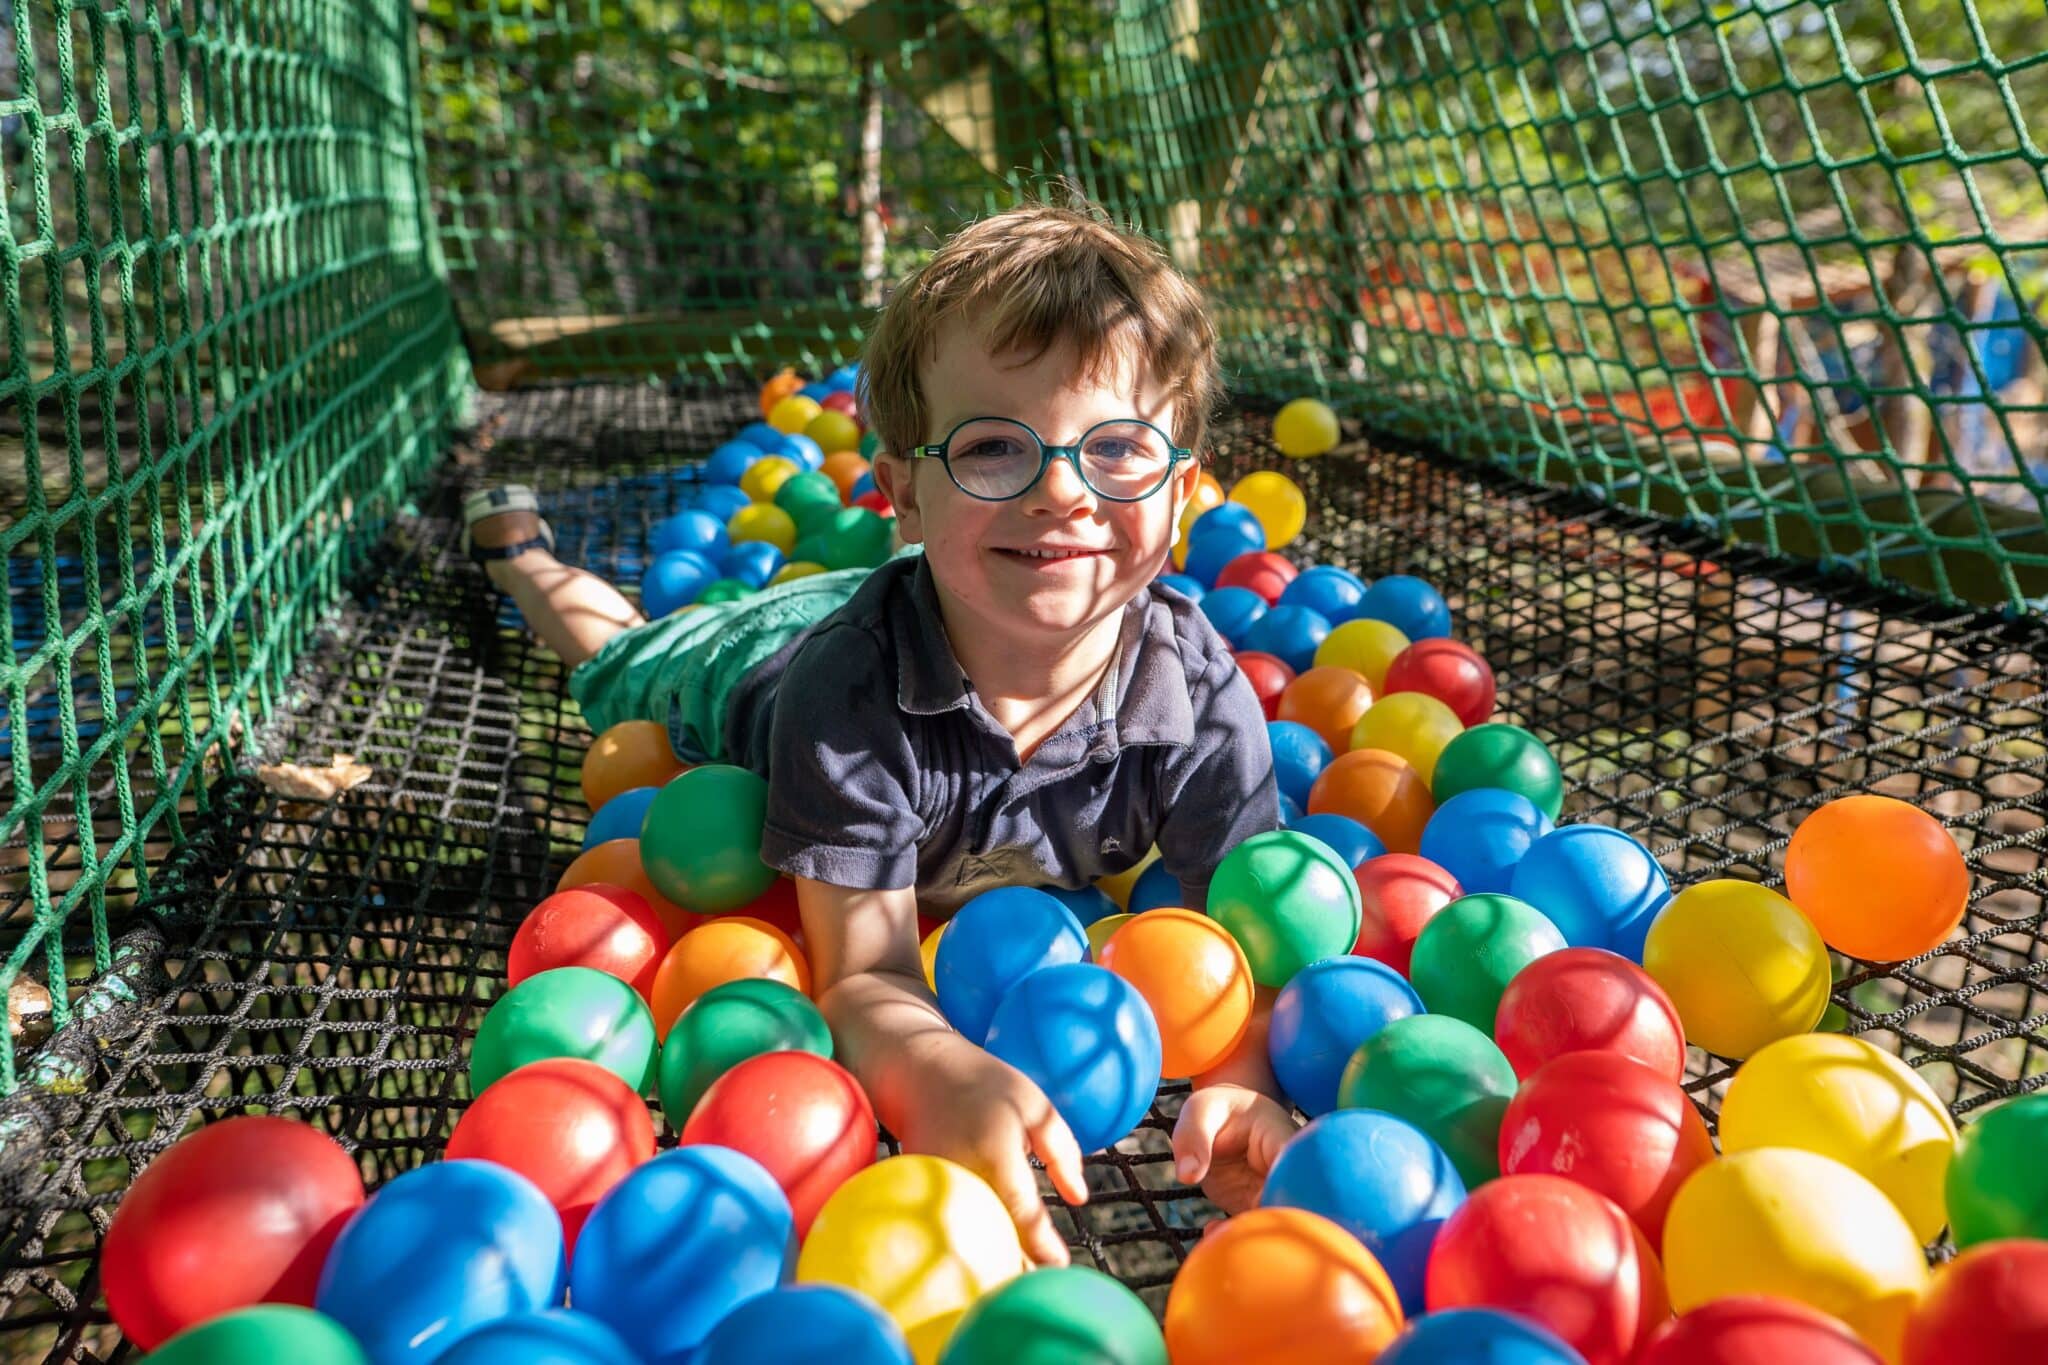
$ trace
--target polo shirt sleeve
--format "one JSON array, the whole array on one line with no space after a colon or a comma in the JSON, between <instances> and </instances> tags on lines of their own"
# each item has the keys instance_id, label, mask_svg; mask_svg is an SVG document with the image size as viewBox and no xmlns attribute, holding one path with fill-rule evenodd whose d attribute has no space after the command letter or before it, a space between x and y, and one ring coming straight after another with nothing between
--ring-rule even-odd
<instances>
[{"instance_id":1,"label":"polo shirt sleeve","mask_svg":"<svg viewBox=\"0 0 2048 1365\"><path fill-rule=\"evenodd\" d=\"M1210 882L1221 859L1246 837L1281 828L1279 801L1265 717L1257 696L1231 654L1219 651L1191 688L1195 741L1168 761L1162 786L1165 814L1156 839L1166 869L1181 885L1185 906L1205 909Z\"/></svg>"},{"instance_id":2,"label":"polo shirt sleeve","mask_svg":"<svg viewBox=\"0 0 2048 1365\"><path fill-rule=\"evenodd\" d=\"M912 751L897 708L895 675L873 634L852 625L840 625L813 636L790 662L779 686L771 721L767 806L760 857L785 873L852 889L900 889L915 885L921 821L915 809L916 774Z\"/></svg>"}]
</instances>

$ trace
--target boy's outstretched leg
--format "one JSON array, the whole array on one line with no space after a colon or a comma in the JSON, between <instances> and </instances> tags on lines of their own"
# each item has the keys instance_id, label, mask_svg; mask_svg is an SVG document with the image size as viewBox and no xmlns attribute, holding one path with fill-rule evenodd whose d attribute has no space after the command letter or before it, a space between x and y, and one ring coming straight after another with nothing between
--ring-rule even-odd
<instances>
[{"instance_id":1,"label":"boy's outstretched leg","mask_svg":"<svg viewBox=\"0 0 2048 1365\"><path fill-rule=\"evenodd\" d=\"M572 669L594 655L605 643L625 629L644 624L645 617L607 581L590 571L561 563L552 553L551 540L529 490L514 487L500 491L513 495L511 506L494 509L486 494L474 497L464 506L469 542L493 584L514 598L530 628ZM477 553L520 547L510 556Z\"/></svg>"}]
</instances>

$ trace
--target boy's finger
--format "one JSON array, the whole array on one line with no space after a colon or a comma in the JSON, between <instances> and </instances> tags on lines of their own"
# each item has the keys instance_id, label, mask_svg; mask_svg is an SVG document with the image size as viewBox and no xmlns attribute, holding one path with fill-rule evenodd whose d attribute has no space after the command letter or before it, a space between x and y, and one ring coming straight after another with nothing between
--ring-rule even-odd
<instances>
[{"instance_id":1,"label":"boy's finger","mask_svg":"<svg viewBox=\"0 0 2048 1365\"><path fill-rule=\"evenodd\" d=\"M1088 1195L1083 1172L1082 1154L1069 1126L1048 1101L1040 1100L1042 1109L1027 1120L1027 1135L1033 1150L1043 1162L1055 1188L1068 1204L1085 1204Z\"/></svg>"},{"instance_id":2,"label":"boy's finger","mask_svg":"<svg viewBox=\"0 0 2048 1365\"><path fill-rule=\"evenodd\" d=\"M1176 1154L1175 1174L1183 1184L1193 1185L1205 1178L1210 1166L1215 1140L1231 1116L1231 1108L1226 1104L1210 1102L1199 1090L1184 1105L1177 1119L1172 1137L1172 1146Z\"/></svg>"},{"instance_id":3,"label":"boy's finger","mask_svg":"<svg viewBox=\"0 0 2048 1365\"><path fill-rule=\"evenodd\" d=\"M1069 1262L1068 1251L1046 1209L1028 1164L1019 1158L1003 1162L990 1183L1015 1221L1024 1251L1031 1260L1042 1266L1066 1266Z\"/></svg>"}]
</instances>

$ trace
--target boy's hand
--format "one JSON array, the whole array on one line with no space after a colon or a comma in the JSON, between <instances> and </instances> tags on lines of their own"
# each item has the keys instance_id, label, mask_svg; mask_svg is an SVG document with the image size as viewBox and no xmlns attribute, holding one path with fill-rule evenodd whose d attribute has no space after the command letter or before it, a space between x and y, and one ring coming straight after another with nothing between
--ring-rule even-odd
<instances>
[{"instance_id":1,"label":"boy's hand","mask_svg":"<svg viewBox=\"0 0 2048 1365\"><path fill-rule=\"evenodd\" d=\"M1186 1184L1201 1183L1204 1193L1229 1215L1255 1206L1266 1178L1281 1149L1298 1131L1291 1115L1270 1097L1242 1085L1220 1083L1197 1089L1183 1105L1172 1136L1176 1175Z\"/></svg>"}]
</instances>

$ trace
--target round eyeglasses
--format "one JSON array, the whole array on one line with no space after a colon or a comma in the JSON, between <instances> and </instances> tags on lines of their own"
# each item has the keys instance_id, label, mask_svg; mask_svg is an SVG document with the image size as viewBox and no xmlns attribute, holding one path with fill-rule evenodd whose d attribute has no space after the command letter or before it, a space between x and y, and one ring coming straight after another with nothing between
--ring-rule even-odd
<instances>
[{"instance_id":1,"label":"round eyeglasses","mask_svg":"<svg viewBox=\"0 0 2048 1365\"><path fill-rule=\"evenodd\" d=\"M944 464L953 483L966 495L985 501L1007 501L1022 496L1038 483L1054 458L1068 460L1091 492L1109 501L1134 502L1148 498L1165 486L1176 464L1193 456L1193 450L1174 446L1161 429L1139 418L1109 420L1094 425L1072 446L1046 445L1030 426L1008 418L978 417L959 422L942 442L913 447L911 457L937 458Z\"/></svg>"}]
</instances>

